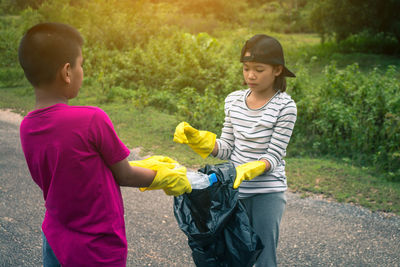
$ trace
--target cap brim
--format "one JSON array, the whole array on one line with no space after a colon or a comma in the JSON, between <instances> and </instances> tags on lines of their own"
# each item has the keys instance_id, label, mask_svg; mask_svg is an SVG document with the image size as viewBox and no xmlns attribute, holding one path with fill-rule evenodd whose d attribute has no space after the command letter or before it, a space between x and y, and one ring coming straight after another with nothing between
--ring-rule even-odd
<instances>
[{"instance_id":1,"label":"cap brim","mask_svg":"<svg viewBox=\"0 0 400 267\"><path fill-rule=\"evenodd\" d=\"M292 72L289 70L284 66L283 69L283 75L286 77L296 77L296 75Z\"/></svg>"}]
</instances>

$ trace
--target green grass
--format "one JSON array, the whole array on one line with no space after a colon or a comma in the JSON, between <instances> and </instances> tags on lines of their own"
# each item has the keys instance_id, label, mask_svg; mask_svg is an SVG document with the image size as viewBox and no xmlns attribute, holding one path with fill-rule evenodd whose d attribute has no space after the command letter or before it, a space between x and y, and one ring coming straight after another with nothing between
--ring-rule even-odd
<instances>
[{"instance_id":1,"label":"green grass","mask_svg":"<svg viewBox=\"0 0 400 267\"><path fill-rule=\"evenodd\" d=\"M330 198L340 202L355 203L363 206L375 211L393 212L400 215L400 183L389 182L382 178L369 174L367 170L344 163L329 159L293 158L287 159L287 170L288 182L290 190L294 192L299 192L306 196L313 194L323 195L326 198Z\"/></svg>"},{"instance_id":2,"label":"green grass","mask_svg":"<svg viewBox=\"0 0 400 267\"><path fill-rule=\"evenodd\" d=\"M0 88L0 109L11 109L16 112L20 114L24 115L30 110L34 107L34 103L35 99L33 88L29 87Z\"/></svg>"},{"instance_id":3,"label":"green grass","mask_svg":"<svg viewBox=\"0 0 400 267\"><path fill-rule=\"evenodd\" d=\"M367 170L330 159L297 158L287 157L287 173L289 190L300 193L305 197L316 194L340 202L346 202L358 204L375 211L391 212L400 215L400 183L391 183L379 177L369 174ZM88 97L87 90L91 88L85 88L80 96L69 103L73 105L95 105L100 107L108 113L122 141L127 144L129 148L141 147L141 156L152 155L164 155L172 157L187 167L197 168L206 164L214 164L221 161L211 158L203 160L186 146L177 144L172 141L174 129L179 122L174 116L163 113L152 108L138 109L129 103L98 103L95 97ZM34 106L34 97L30 88L24 87L17 88L0 88L0 108L9 108L24 115Z\"/></svg>"}]
</instances>

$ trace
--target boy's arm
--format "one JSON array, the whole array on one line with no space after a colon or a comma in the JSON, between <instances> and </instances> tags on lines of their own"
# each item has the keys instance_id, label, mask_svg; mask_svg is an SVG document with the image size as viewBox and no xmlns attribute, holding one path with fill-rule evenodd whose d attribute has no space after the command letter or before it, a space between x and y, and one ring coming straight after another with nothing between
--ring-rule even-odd
<instances>
[{"instance_id":1,"label":"boy's arm","mask_svg":"<svg viewBox=\"0 0 400 267\"><path fill-rule=\"evenodd\" d=\"M153 159L143 160L135 163L134 161L129 162L125 159L110 166L110 167L115 179L120 186L139 187L141 191L159 189L163 189L166 194L177 196L186 193L190 193L192 190L188 179L186 175L186 167L179 167L175 168L175 165L171 166L170 162L165 162L169 159L166 156L165 159L157 159L157 157L153 157ZM135 166L135 164L145 164L146 168Z\"/></svg>"},{"instance_id":2,"label":"boy's arm","mask_svg":"<svg viewBox=\"0 0 400 267\"><path fill-rule=\"evenodd\" d=\"M152 159L143 166L144 168L130 164L127 159L130 151L119 139L115 131L111 121L105 112L100 109L97 109L89 126L89 139L95 148L103 158L105 162L110 168L117 183L122 186L139 187L141 191L159 189L163 189L166 194L175 196L191 192L191 187L186 175L186 168L182 167L176 169L174 164L170 166L173 160L166 157L157 157ZM150 163L154 166L147 167Z\"/></svg>"},{"instance_id":3,"label":"boy's arm","mask_svg":"<svg viewBox=\"0 0 400 267\"><path fill-rule=\"evenodd\" d=\"M149 187L152 183L156 175L156 171L150 169L139 167L131 166L126 158L110 166L110 168L116 181L120 186L137 187Z\"/></svg>"}]
</instances>

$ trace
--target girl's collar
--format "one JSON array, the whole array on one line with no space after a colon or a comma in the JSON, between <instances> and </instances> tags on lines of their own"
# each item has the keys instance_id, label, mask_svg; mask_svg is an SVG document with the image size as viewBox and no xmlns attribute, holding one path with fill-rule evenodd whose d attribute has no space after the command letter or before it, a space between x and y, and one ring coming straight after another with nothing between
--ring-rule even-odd
<instances>
[{"instance_id":1,"label":"girl's collar","mask_svg":"<svg viewBox=\"0 0 400 267\"><path fill-rule=\"evenodd\" d=\"M250 108L247 104L247 100L246 102L247 97L251 94L251 90L250 88L248 89L247 90L244 95L244 99L243 100L246 107L247 108L250 110L252 110L257 111L262 109L270 103L272 99L280 93L280 90L276 91L276 92L264 105L259 108L255 109Z\"/></svg>"}]
</instances>

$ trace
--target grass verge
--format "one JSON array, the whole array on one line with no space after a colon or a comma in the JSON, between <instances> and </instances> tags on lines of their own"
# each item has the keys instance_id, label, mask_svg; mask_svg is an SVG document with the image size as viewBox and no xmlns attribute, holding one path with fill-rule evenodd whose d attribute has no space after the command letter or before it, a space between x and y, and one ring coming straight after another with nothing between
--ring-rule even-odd
<instances>
[{"instance_id":1,"label":"grass verge","mask_svg":"<svg viewBox=\"0 0 400 267\"><path fill-rule=\"evenodd\" d=\"M352 166L348 164L329 159L297 158L287 157L287 173L289 190L300 193L305 197L313 195L321 195L325 198L333 199L339 202L345 202L357 204L368 208L373 211L381 211L390 212L400 215L400 183L393 183L372 175L361 168ZM186 167L197 168L206 164L214 164L221 161L211 158L203 160L186 146L177 144L172 141L174 129L179 122L175 117L156 110L152 108L138 109L129 103L108 103L98 104L95 98L90 98L83 95L71 101L70 105L97 105L108 113L121 139L131 148L141 147L141 156L152 155L156 154L169 156L177 160ZM19 87L17 88L0 88L0 108L9 108L24 115L34 106L34 97L30 88Z\"/></svg>"},{"instance_id":2,"label":"grass verge","mask_svg":"<svg viewBox=\"0 0 400 267\"><path fill-rule=\"evenodd\" d=\"M291 191L300 193L305 197L316 194L321 195L325 198L333 199L339 202L354 203L368 208L374 211L392 212L400 215L400 183L390 182L382 178L371 175L365 170L348 164L329 159L293 158L287 158L287 168L288 184Z\"/></svg>"}]
</instances>

